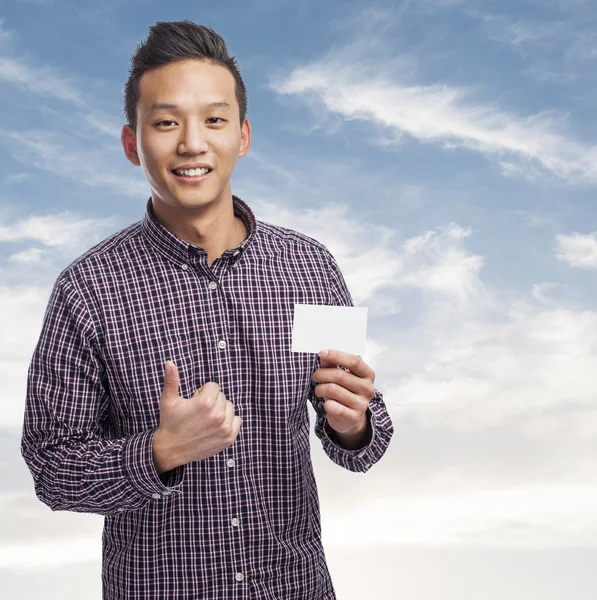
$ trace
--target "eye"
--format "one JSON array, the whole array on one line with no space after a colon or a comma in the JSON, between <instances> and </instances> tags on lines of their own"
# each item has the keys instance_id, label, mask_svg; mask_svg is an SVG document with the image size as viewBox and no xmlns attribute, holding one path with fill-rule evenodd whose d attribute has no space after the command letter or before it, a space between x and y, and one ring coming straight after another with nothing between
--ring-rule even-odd
<instances>
[{"instance_id":1,"label":"eye","mask_svg":"<svg viewBox=\"0 0 597 600\"><path fill-rule=\"evenodd\" d=\"M220 124L215 122L216 121L221 122L225 121L221 118L217 117L212 117L207 120L207 122L211 122L211 124Z\"/></svg>"},{"instance_id":2,"label":"eye","mask_svg":"<svg viewBox=\"0 0 597 600\"><path fill-rule=\"evenodd\" d=\"M177 124L175 122L171 120L164 120L157 123L156 122L156 126L160 127L170 127Z\"/></svg>"}]
</instances>

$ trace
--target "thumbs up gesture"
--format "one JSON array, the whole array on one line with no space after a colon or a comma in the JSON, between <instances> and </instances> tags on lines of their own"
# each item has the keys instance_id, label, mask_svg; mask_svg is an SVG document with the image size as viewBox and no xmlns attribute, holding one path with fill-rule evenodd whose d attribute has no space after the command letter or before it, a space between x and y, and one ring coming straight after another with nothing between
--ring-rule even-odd
<instances>
[{"instance_id":1,"label":"thumbs up gesture","mask_svg":"<svg viewBox=\"0 0 597 600\"><path fill-rule=\"evenodd\" d=\"M208 382L198 389L190 399L179 397L179 387L180 381L177 367L171 361L167 361L165 365L164 387L159 401L160 417L159 426L153 438L153 458L156 470L159 474L192 461L202 460L218 453L233 444L239 434L242 419L235 414L234 404L227 400L216 382Z\"/></svg>"}]
</instances>

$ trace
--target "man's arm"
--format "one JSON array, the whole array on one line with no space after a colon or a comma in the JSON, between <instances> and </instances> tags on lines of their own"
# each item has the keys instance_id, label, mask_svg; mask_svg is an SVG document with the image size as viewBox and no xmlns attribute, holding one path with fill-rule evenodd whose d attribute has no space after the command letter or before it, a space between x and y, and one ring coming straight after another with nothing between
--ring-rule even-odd
<instances>
[{"instance_id":1,"label":"man's arm","mask_svg":"<svg viewBox=\"0 0 597 600\"><path fill-rule=\"evenodd\" d=\"M323 398L316 397L315 389L317 382L313 381L309 393L309 398L317 414L315 432L321 441L325 452L337 464L349 470L365 472L382 457L389 445L394 429L381 393L373 387L364 417L351 431L339 432L330 426ZM340 270L333 256L326 250L331 305L344 306L353 306L353 300ZM320 366L325 367L331 366L325 359L320 359Z\"/></svg>"},{"instance_id":2,"label":"man's arm","mask_svg":"<svg viewBox=\"0 0 597 600\"><path fill-rule=\"evenodd\" d=\"M107 430L110 397L103 383L103 366L97 354L93 322L83 299L67 276L62 276L56 283L49 301L40 337L29 368L21 452L33 476L37 497L54 510L67 510L107 515L141 508L151 501L165 501L182 481L184 466L158 477L153 463L152 442L155 430L144 431L130 436L117 438Z\"/></svg>"}]
</instances>

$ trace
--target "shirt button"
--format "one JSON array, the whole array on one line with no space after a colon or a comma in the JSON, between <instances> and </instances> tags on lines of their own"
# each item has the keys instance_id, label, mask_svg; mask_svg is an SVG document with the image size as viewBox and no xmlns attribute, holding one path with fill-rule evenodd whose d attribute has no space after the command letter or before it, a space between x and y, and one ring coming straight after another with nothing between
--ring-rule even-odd
<instances>
[{"instance_id":1,"label":"shirt button","mask_svg":"<svg viewBox=\"0 0 597 600\"><path fill-rule=\"evenodd\" d=\"M124 512L125 508L124 510L124 507L119 507L117 508L118 512Z\"/></svg>"},{"instance_id":2,"label":"shirt button","mask_svg":"<svg viewBox=\"0 0 597 600\"><path fill-rule=\"evenodd\" d=\"M233 468L235 465L235 460L233 459L228 459L226 463L229 468Z\"/></svg>"},{"instance_id":3,"label":"shirt button","mask_svg":"<svg viewBox=\"0 0 597 600\"><path fill-rule=\"evenodd\" d=\"M222 340L218 342L218 347L221 349L225 349L226 347L226 342Z\"/></svg>"},{"instance_id":4,"label":"shirt button","mask_svg":"<svg viewBox=\"0 0 597 600\"><path fill-rule=\"evenodd\" d=\"M216 282L215 281L211 281L208 286L210 290L214 290L218 287Z\"/></svg>"},{"instance_id":5,"label":"shirt button","mask_svg":"<svg viewBox=\"0 0 597 600\"><path fill-rule=\"evenodd\" d=\"M152 498L157 499L161 499L161 497L162 497L160 493L153 493L152 496Z\"/></svg>"},{"instance_id":6,"label":"shirt button","mask_svg":"<svg viewBox=\"0 0 597 600\"><path fill-rule=\"evenodd\" d=\"M239 525L239 519L237 518L233 518L231 522L234 527L238 527Z\"/></svg>"},{"instance_id":7,"label":"shirt button","mask_svg":"<svg viewBox=\"0 0 597 600\"><path fill-rule=\"evenodd\" d=\"M240 250L236 250L233 254L234 257L238 256L239 253L240 255Z\"/></svg>"},{"instance_id":8,"label":"shirt button","mask_svg":"<svg viewBox=\"0 0 597 600\"><path fill-rule=\"evenodd\" d=\"M189 267L188 264L184 263L181 266L182 269L186 271Z\"/></svg>"},{"instance_id":9,"label":"shirt button","mask_svg":"<svg viewBox=\"0 0 597 600\"><path fill-rule=\"evenodd\" d=\"M171 495L172 492L170 490L166 490L162 492L163 497L164 496L168 496Z\"/></svg>"},{"instance_id":10,"label":"shirt button","mask_svg":"<svg viewBox=\"0 0 597 600\"><path fill-rule=\"evenodd\" d=\"M236 572L235 579L239 582L243 581L244 577L243 573L239 573L241 572L237 573Z\"/></svg>"}]
</instances>

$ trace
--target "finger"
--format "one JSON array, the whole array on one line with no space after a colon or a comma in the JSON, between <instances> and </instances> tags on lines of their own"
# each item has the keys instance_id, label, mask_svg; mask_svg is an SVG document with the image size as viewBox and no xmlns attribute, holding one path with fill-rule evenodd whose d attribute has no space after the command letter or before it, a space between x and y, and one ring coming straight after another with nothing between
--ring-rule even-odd
<instances>
[{"instance_id":1,"label":"finger","mask_svg":"<svg viewBox=\"0 0 597 600\"><path fill-rule=\"evenodd\" d=\"M337 350L329 349L331 350L323 350L319 353L321 367L326 366L337 365L347 368L353 373L359 377L364 378L374 378L374 372L359 356Z\"/></svg>"},{"instance_id":2,"label":"finger","mask_svg":"<svg viewBox=\"0 0 597 600\"><path fill-rule=\"evenodd\" d=\"M234 416L232 424L232 429L231 438L233 442L237 437L238 437L242 423L242 419L238 416Z\"/></svg>"},{"instance_id":3,"label":"finger","mask_svg":"<svg viewBox=\"0 0 597 600\"><path fill-rule=\"evenodd\" d=\"M348 422L354 421L356 423L361 419L362 415L360 412L351 409L340 403L333 400L326 400L324 403L324 409L329 416L338 419L342 419Z\"/></svg>"},{"instance_id":4,"label":"finger","mask_svg":"<svg viewBox=\"0 0 597 600\"><path fill-rule=\"evenodd\" d=\"M217 383L208 381L195 392L194 397L201 397L206 403L211 397L210 405L214 405L217 398L221 391Z\"/></svg>"},{"instance_id":5,"label":"finger","mask_svg":"<svg viewBox=\"0 0 597 600\"><path fill-rule=\"evenodd\" d=\"M367 378L363 379L350 372L335 367L333 368L321 368L315 371L311 379L318 383L334 383L342 387L355 394L371 399L375 394L375 389L371 380Z\"/></svg>"},{"instance_id":6,"label":"finger","mask_svg":"<svg viewBox=\"0 0 597 600\"><path fill-rule=\"evenodd\" d=\"M235 414L235 407L233 403L229 401L226 401L225 414L225 418L224 422L231 423L233 422Z\"/></svg>"},{"instance_id":7,"label":"finger","mask_svg":"<svg viewBox=\"0 0 597 600\"><path fill-rule=\"evenodd\" d=\"M352 410L362 412L366 411L370 401L365 397L355 394L333 383L323 383L325 384L320 384L315 387L315 394L316 396L325 400L332 400Z\"/></svg>"},{"instance_id":8,"label":"finger","mask_svg":"<svg viewBox=\"0 0 597 600\"><path fill-rule=\"evenodd\" d=\"M168 360L165 364L164 377L163 396L178 397L179 393L179 375L177 367L172 361Z\"/></svg>"}]
</instances>

